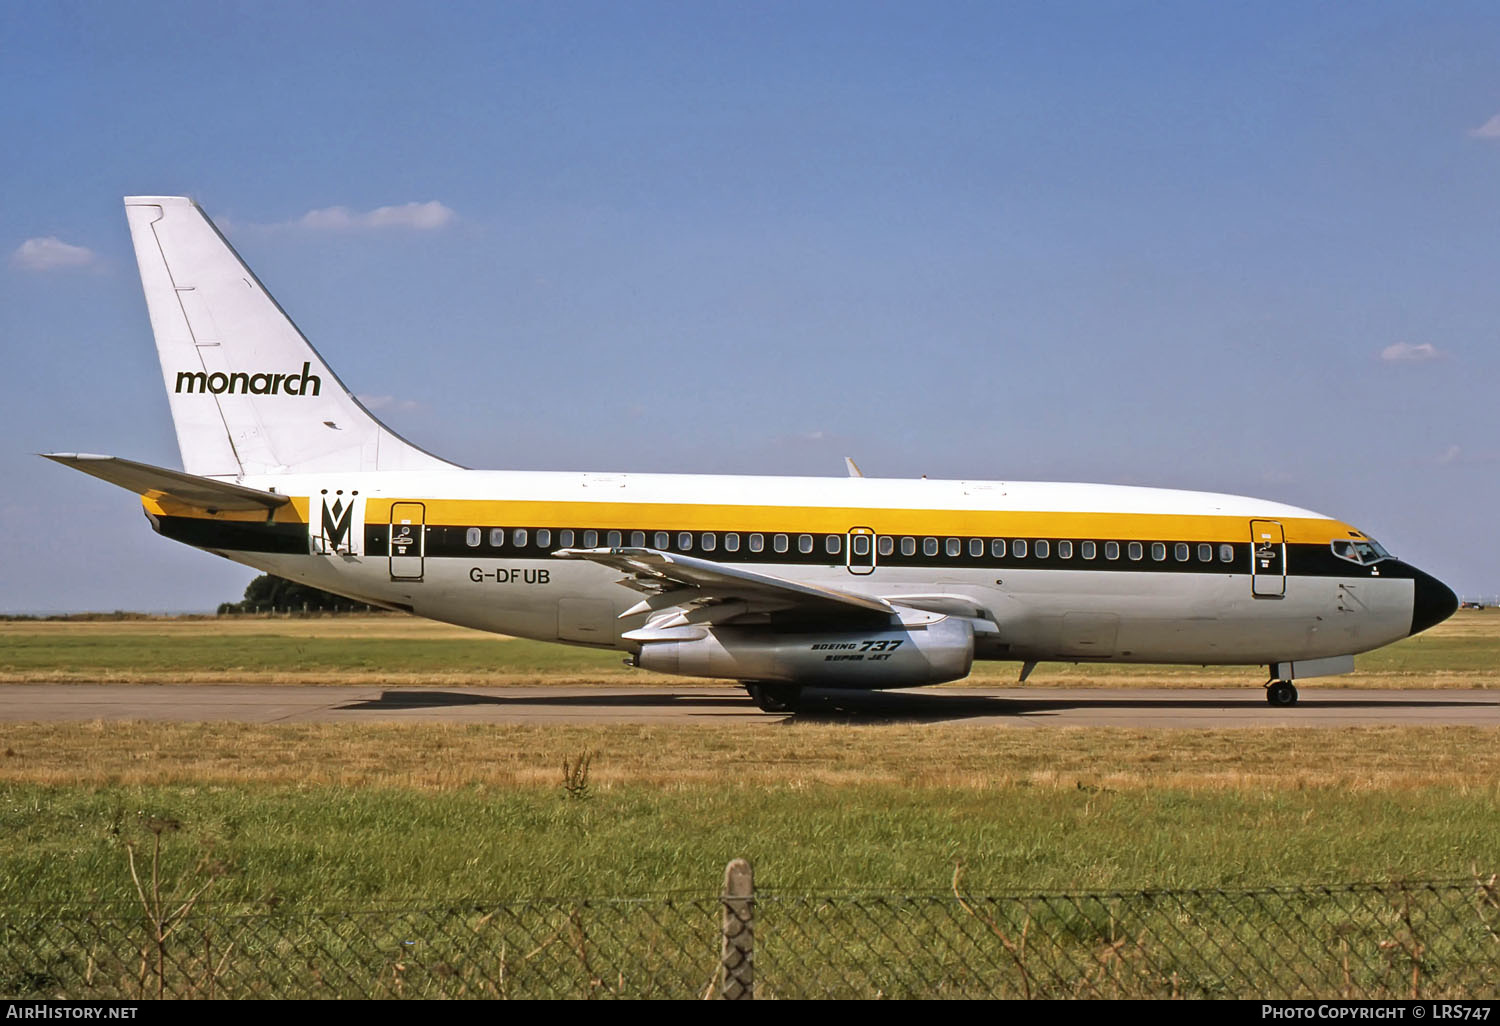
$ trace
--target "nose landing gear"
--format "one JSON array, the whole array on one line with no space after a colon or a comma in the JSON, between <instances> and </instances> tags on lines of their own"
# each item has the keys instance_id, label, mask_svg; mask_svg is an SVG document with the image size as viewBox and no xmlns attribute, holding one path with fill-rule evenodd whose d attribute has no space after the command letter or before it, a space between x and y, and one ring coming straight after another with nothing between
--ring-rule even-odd
<instances>
[{"instance_id":1,"label":"nose landing gear","mask_svg":"<svg viewBox=\"0 0 1500 1026\"><path fill-rule=\"evenodd\" d=\"M1289 680L1274 680L1267 683L1266 688L1267 701L1273 706L1288 707L1297 703L1298 693L1294 684Z\"/></svg>"}]
</instances>

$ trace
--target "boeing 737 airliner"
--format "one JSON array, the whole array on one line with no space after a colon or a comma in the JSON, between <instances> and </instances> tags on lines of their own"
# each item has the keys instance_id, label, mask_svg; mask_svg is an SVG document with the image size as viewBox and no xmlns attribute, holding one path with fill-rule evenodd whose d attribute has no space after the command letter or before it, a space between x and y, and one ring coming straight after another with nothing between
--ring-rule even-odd
<instances>
[{"instance_id":1,"label":"boeing 737 airliner","mask_svg":"<svg viewBox=\"0 0 1500 1026\"><path fill-rule=\"evenodd\" d=\"M1039 661L1261 665L1268 667L1267 699L1278 706L1296 702L1295 679L1351 671L1354 656L1426 629L1456 610L1455 593L1347 523L1297 507L1232 495L1091 484L473 471L433 456L389 431L352 396L194 201L178 197L130 197L125 205L184 469L175 471L108 456L50 453L49 458L138 493L156 532L253 567L379 606L507 635L622 650L631 664L659 672L738 680L767 711L795 709L803 687L886 690L964 678L975 659L1018 661L1022 681Z\"/></svg>"}]
</instances>

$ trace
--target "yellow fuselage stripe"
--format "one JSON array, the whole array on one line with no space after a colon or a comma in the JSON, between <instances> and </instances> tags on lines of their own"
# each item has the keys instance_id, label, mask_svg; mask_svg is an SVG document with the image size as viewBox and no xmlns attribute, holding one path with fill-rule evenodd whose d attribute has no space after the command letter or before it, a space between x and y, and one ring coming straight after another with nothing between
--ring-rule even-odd
<instances>
[{"instance_id":1,"label":"yellow fuselage stripe","mask_svg":"<svg viewBox=\"0 0 1500 1026\"><path fill-rule=\"evenodd\" d=\"M403 499L371 497L365 505L366 524L388 524L393 502L422 503L426 524L482 527L538 527L613 530L679 530L690 531L841 534L855 527L869 528L880 534L930 536L1033 537L1202 541L1243 541L1247 536L1250 518L1218 515L854 508L654 503L559 502L490 500ZM1326 543L1333 538L1364 537L1342 522L1320 518L1281 519L1288 543ZM298 497L276 511L273 523L308 523L309 500ZM165 515L207 517L206 511L171 501L145 499L146 510ZM265 521L264 513L218 513L214 519L242 522Z\"/></svg>"}]
</instances>

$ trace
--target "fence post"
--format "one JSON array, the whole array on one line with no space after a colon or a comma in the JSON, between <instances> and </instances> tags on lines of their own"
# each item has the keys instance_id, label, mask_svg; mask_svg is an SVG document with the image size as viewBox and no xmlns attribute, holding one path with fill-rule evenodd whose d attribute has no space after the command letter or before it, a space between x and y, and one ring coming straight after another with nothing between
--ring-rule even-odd
<instances>
[{"instance_id":1,"label":"fence post","mask_svg":"<svg viewBox=\"0 0 1500 1026\"><path fill-rule=\"evenodd\" d=\"M723 896L723 921L719 997L728 1000L748 1000L754 997L754 927L753 916L754 896L753 871L750 862L738 857L726 866Z\"/></svg>"}]
</instances>

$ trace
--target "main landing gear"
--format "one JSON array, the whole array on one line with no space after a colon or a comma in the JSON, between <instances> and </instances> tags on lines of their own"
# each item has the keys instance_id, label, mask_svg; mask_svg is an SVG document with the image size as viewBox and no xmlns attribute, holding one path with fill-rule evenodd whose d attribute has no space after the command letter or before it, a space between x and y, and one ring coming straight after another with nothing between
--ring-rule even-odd
<instances>
[{"instance_id":1,"label":"main landing gear","mask_svg":"<svg viewBox=\"0 0 1500 1026\"><path fill-rule=\"evenodd\" d=\"M1267 701L1273 706L1288 707L1294 705L1298 699L1298 693L1294 684L1288 680L1274 680L1267 683L1266 688Z\"/></svg>"},{"instance_id":2,"label":"main landing gear","mask_svg":"<svg viewBox=\"0 0 1500 1026\"><path fill-rule=\"evenodd\" d=\"M795 712L800 701L802 689L800 685L756 682L743 682L743 686L762 711L774 713Z\"/></svg>"}]
</instances>

